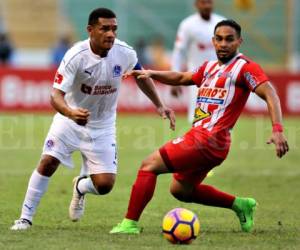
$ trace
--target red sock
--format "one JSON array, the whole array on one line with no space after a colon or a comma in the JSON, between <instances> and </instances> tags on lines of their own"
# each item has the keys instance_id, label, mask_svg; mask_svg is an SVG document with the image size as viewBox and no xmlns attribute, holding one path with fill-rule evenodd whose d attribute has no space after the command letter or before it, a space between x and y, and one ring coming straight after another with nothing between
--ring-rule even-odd
<instances>
[{"instance_id":1,"label":"red sock","mask_svg":"<svg viewBox=\"0 0 300 250\"><path fill-rule=\"evenodd\" d=\"M132 220L138 221L142 212L152 197L155 189L157 175L151 172L147 171L139 170L136 181L132 187L130 199L127 213L125 217Z\"/></svg>"},{"instance_id":2,"label":"red sock","mask_svg":"<svg viewBox=\"0 0 300 250\"><path fill-rule=\"evenodd\" d=\"M223 192L209 185L199 184L195 189L192 195L192 200L193 202L202 204L210 206L220 207L227 208L231 208L235 198L235 196Z\"/></svg>"}]
</instances>

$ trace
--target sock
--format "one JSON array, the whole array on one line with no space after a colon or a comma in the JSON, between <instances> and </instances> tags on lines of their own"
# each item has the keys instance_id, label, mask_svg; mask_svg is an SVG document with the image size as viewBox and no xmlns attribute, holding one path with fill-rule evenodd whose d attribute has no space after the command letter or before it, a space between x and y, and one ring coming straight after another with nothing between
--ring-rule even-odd
<instances>
[{"instance_id":1,"label":"sock","mask_svg":"<svg viewBox=\"0 0 300 250\"><path fill-rule=\"evenodd\" d=\"M233 203L235 199L235 196L223 192L209 185L199 184L194 190L192 196L192 202L193 202L210 206L220 207L227 208L232 208Z\"/></svg>"},{"instance_id":2,"label":"sock","mask_svg":"<svg viewBox=\"0 0 300 250\"><path fill-rule=\"evenodd\" d=\"M77 190L82 194L84 194L89 193L98 195L99 194L95 187L94 186L93 182L92 182L91 178L83 178L80 180L79 181L77 185Z\"/></svg>"},{"instance_id":3,"label":"sock","mask_svg":"<svg viewBox=\"0 0 300 250\"><path fill-rule=\"evenodd\" d=\"M147 171L139 170L136 181L132 187L130 199L126 216L125 217L132 220L138 221L142 212L152 197L155 189L157 175L151 172Z\"/></svg>"},{"instance_id":4,"label":"sock","mask_svg":"<svg viewBox=\"0 0 300 250\"><path fill-rule=\"evenodd\" d=\"M23 218L28 220L32 222L33 217L36 211L37 206L38 206L41 199L45 192L46 192L50 178L51 177L44 176L40 174L35 169L31 176L29 181L27 190L23 204L20 218Z\"/></svg>"}]
</instances>

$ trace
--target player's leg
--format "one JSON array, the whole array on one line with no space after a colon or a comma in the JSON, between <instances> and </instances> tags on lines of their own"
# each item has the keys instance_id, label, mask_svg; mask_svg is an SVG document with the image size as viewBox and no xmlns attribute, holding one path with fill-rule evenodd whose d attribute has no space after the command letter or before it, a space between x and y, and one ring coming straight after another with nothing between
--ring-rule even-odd
<instances>
[{"instance_id":1,"label":"player's leg","mask_svg":"<svg viewBox=\"0 0 300 250\"><path fill-rule=\"evenodd\" d=\"M88 140L82 143L80 150L82 155L83 163L82 169L85 169L81 173L85 172L86 176L79 176L74 178L73 183L73 194L69 208L69 216L72 221L78 221L83 216L85 207L85 194L104 195L110 192L114 186L117 170L117 153L114 132L107 135L99 136L96 139Z\"/></svg>"},{"instance_id":2,"label":"player's leg","mask_svg":"<svg viewBox=\"0 0 300 250\"><path fill-rule=\"evenodd\" d=\"M40 202L40 201L47 189L50 177L52 176L58 167L60 162L58 159L49 155L42 155L41 159L38 165L37 169L34 170L31 176L29 181L27 190L23 204L20 219L16 220L14 224L11 228L13 230L25 230L29 228L32 224L33 217Z\"/></svg>"},{"instance_id":3,"label":"player's leg","mask_svg":"<svg viewBox=\"0 0 300 250\"><path fill-rule=\"evenodd\" d=\"M100 174L93 174L89 177L85 176L78 176L74 178L73 183L73 194L71 202L69 208L69 216L72 221L77 221L83 216L85 208L85 194L89 193L96 195L104 195L110 192L113 187L115 182L116 174L112 173L104 173Z\"/></svg>"},{"instance_id":4,"label":"player's leg","mask_svg":"<svg viewBox=\"0 0 300 250\"><path fill-rule=\"evenodd\" d=\"M247 198L237 197L228 193L219 190L214 187L209 185L205 185L200 183L195 188L192 195L193 202L202 204L210 206L220 207L232 209L236 214L239 219L241 227L243 231L248 232L253 228L254 222L253 217L256 205L256 201L252 198Z\"/></svg>"},{"instance_id":5,"label":"player's leg","mask_svg":"<svg viewBox=\"0 0 300 250\"><path fill-rule=\"evenodd\" d=\"M226 208L231 209L235 212L238 217L240 221L241 227L243 231L248 232L252 229L254 223L253 216L256 204L255 200L251 198L245 198L237 197L228 193L221 191L210 185L206 185L201 183L205 177L206 173L198 174L201 176L200 181L195 185L191 184L194 182L189 181L189 175L184 176L182 175L175 175L171 187L171 192L175 198L181 201L186 202L191 202L205 205L210 206ZM190 179L193 179L195 174L191 176L190 175Z\"/></svg>"},{"instance_id":6,"label":"player's leg","mask_svg":"<svg viewBox=\"0 0 300 250\"><path fill-rule=\"evenodd\" d=\"M199 184L194 184L187 179L180 178L179 181L176 175L173 179L170 190L173 196L177 199L184 202L191 202L211 206L227 208L231 208L235 199L235 196L221 191L217 189L212 186L203 184L200 181Z\"/></svg>"},{"instance_id":7,"label":"player's leg","mask_svg":"<svg viewBox=\"0 0 300 250\"><path fill-rule=\"evenodd\" d=\"M137 222L139 219L142 212L147 204L151 199L155 188L157 175L164 173L176 172L179 166L183 167L185 162L189 166L197 154L196 153L191 155L190 152L195 147L194 142L195 142L191 136L186 137L185 135L167 143L157 151L156 151L143 161L135 182L132 188L128 209L124 220L110 231L113 233L139 233L140 231L137 226Z\"/></svg>"},{"instance_id":8,"label":"player's leg","mask_svg":"<svg viewBox=\"0 0 300 250\"><path fill-rule=\"evenodd\" d=\"M53 118L54 119L50 128L47 136L45 140L42 154L41 159L37 168L33 173L29 181L28 187L22 209L22 212L20 217L21 219L16 221L14 226L12 226L11 230L18 230L27 229L32 221L34 215L36 211L38 205L42 197L46 191L48 186L49 180L59 165L61 163L69 167L73 166L71 158L71 154L74 150L70 145L70 140L68 139L73 137L69 134L72 132L65 121ZM27 222L27 225L22 222Z\"/></svg>"},{"instance_id":9,"label":"player's leg","mask_svg":"<svg viewBox=\"0 0 300 250\"><path fill-rule=\"evenodd\" d=\"M219 159L214 155L216 148L211 149L210 145L206 144L205 135L198 134L191 130L180 140L176 140L171 143L166 144L163 148L167 157L170 161L169 165L171 165L175 171L174 180L171 186L171 192L176 198L187 202L193 202L213 206L229 208L233 209L239 217L241 226L243 231L250 231L253 225L253 214L255 206L255 200L248 198L239 198L221 191L211 186L202 184L201 183L208 173L212 168L221 164L226 157L229 148L226 148L218 153Z\"/></svg>"},{"instance_id":10,"label":"player's leg","mask_svg":"<svg viewBox=\"0 0 300 250\"><path fill-rule=\"evenodd\" d=\"M136 181L132 187L131 194L126 215L123 221L112 229L109 233L121 233L136 234L140 233L140 228L136 225L144 209L149 202L152 198L155 189L156 183L157 175L170 172L169 168L166 166L159 151L157 150L145 159L142 163L137 175Z\"/></svg>"}]
</instances>

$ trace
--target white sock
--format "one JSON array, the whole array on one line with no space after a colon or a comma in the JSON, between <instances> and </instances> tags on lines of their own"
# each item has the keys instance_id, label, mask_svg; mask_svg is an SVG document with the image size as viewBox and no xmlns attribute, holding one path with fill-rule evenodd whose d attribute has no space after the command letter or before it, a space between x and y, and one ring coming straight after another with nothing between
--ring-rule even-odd
<instances>
[{"instance_id":1,"label":"white sock","mask_svg":"<svg viewBox=\"0 0 300 250\"><path fill-rule=\"evenodd\" d=\"M94 186L93 182L92 182L91 178L85 178L81 179L78 183L77 188L81 194L84 194L89 193L98 195L99 194L95 187Z\"/></svg>"},{"instance_id":2,"label":"white sock","mask_svg":"<svg viewBox=\"0 0 300 250\"><path fill-rule=\"evenodd\" d=\"M28 184L28 188L26 193L22 208L22 212L20 218L23 218L32 221L34 215L36 211L37 206L38 206L41 199L47 189L50 177L44 176L43 176L36 171L38 170L34 170L32 174Z\"/></svg>"}]
</instances>

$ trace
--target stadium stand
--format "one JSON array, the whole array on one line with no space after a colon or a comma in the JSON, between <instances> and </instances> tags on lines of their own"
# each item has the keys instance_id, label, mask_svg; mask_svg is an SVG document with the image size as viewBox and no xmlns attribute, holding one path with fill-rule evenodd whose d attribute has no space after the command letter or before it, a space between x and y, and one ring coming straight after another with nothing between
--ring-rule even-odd
<instances>
[{"instance_id":1,"label":"stadium stand","mask_svg":"<svg viewBox=\"0 0 300 250\"><path fill-rule=\"evenodd\" d=\"M13 41L17 48L34 48L38 49L51 47L62 32L62 28L71 30L70 34L76 34L77 39L82 39L86 37L85 29L87 16L91 9L101 6L111 8L117 13L120 26L118 37L133 45L142 37L147 40L156 35L163 35L168 49L172 49L177 27L182 19L193 12L193 0L182 1L178 0L121 0L96 0L71 0L43 0L39 1L29 0L2 0L0 7L3 19ZM215 0L216 12L239 21L243 27L245 42L242 49L245 53L269 69L287 68L290 60L299 58L300 50L300 30L297 26L300 22L300 2L293 0L288 1L274 0L259 1L249 0L235 0L221 1Z\"/></svg>"}]
</instances>

